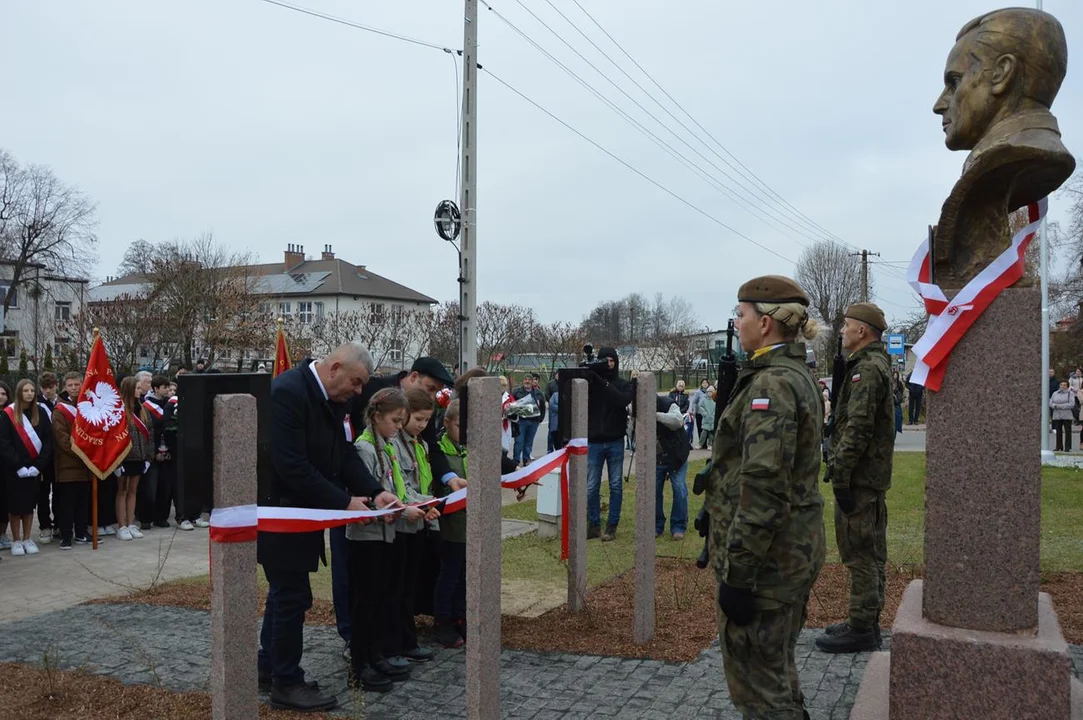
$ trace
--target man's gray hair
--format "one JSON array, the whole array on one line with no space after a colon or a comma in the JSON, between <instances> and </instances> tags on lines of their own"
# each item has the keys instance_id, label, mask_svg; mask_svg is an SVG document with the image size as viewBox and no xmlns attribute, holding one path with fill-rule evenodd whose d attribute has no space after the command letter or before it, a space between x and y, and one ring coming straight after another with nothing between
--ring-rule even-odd
<instances>
[{"instance_id":1,"label":"man's gray hair","mask_svg":"<svg viewBox=\"0 0 1083 720\"><path fill-rule=\"evenodd\" d=\"M152 381L153 376L151 372L147 371L140 371L135 374L136 381L139 382L146 380L148 382Z\"/></svg>"},{"instance_id":2,"label":"man's gray hair","mask_svg":"<svg viewBox=\"0 0 1083 720\"><path fill-rule=\"evenodd\" d=\"M368 349L360 343L355 341L344 344L335 349L329 357L344 363L353 364L359 364L365 367L367 371L371 376L375 371L374 361Z\"/></svg>"}]
</instances>

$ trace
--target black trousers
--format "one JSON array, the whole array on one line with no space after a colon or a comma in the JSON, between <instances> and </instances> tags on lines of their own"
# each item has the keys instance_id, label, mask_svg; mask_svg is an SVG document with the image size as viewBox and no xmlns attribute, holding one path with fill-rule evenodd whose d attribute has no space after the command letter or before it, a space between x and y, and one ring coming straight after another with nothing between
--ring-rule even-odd
<instances>
[{"instance_id":1,"label":"black trousers","mask_svg":"<svg viewBox=\"0 0 1083 720\"><path fill-rule=\"evenodd\" d=\"M98 519L98 527L104 527L117 523L115 502L117 491L117 479L114 475L110 474L106 479L98 481L98 495L97 499Z\"/></svg>"},{"instance_id":2,"label":"black trousers","mask_svg":"<svg viewBox=\"0 0 1083 720\"><path fill-rule=\"evenodd\" d=\"M309 572L278 569L264 565L264 571L269 585L266 606L260 636L260 649L258 655L258 665L261 670L271 672L274 685L284 688L300 685L305 682L304 672L300 665L303 653L303 631L306 611L311 607L312 599Z\"/></svg>"},{"instance_id":3,"label":"black trousers","mask_svg":"<svg viewBox=\"0 0 1083 720\"><path fill-rule=\"evenodd\" d=\"M1060 451L1070 451L1072 448L1072 420L1054 420L1053 423L1056 435L1056 443L1055 450Z\"/></svg>"},{"instance_id":4,"label":"black trousers","mask_svg":"<svg viewBox=\"0 0 1083 720\"><path fill-rule=\"evenodd\" d=\"M48 469L42 473L38 487L37 510L40 530L49 529L53 527L53 521L50 495L53 490L55 473L50 464Z\"/></svg>"},{"instance_id":5,"label":"black trousers","mask_svg":"<svg viewBox=\"0 0 1083 720\"><path fill-rule=\"evenodd\" d=\"M441 541L440 546L440 570L436 585L434 601L434 618L442 622L466 618L466 543Z\"/></svg>"},{"instance_id":6,"label":"black trousers","mask_svg":"<svg viewBox=\"0 0 1083 720\"><path fill-rule=\"evenodd\" d=\"M155 503L159 471L159 463L152 461L149 468L142 478L137 489L137 494L135 514L141 523L149 523L153 521L155 514Z\"/></svg>"},{"instance_id":7,"label":"black trousers","mask_svg":"<svg viewBox=\"0 0 1083 720\"><path fill-rule=\"evenodd\" d=\"M440 561L440 534L438 530L425 530L417 535L421 540L421 548L414 604L414 615L434 615L433 603L436 581L439 573Z\"/></svg>"},{"instance_id":8,"label":"black trousers","mask_svg":"<svg viewBox=\"0 0 1083 720\"><path fill-rule=\"evenodd\" d=\"M74 536L89 537L88 527L90 522L90 502L91 490L89 482L58 482L54 485L53 500L53 507L55 515L55 529L60 535L61 539L70 541Z\"/></svg>"},{"instance_id":9,"label":"black trousers","mask_svg":"<svg viewBox=\"0 0 1083 720\"><path fill-rule=\"evenodd\" d=\"M920 418L920 414L923 397L923 393L914 393L912 390L910 393L908 407L908 420L909 424L917 424Z\"/></svg>"},{"instance_id":10,"label":"black trousers","mask_svg":"<svg viewBox=\"0 0 1083 720\"><path fill-rule=\"evenodd\" d=\"M173 460L154 464L158 467L154 503L153 522L167 522L169 518L171 505L175 502L177 471L177 463ZM177 515L178 523L182 520L179 509Z\"/></svg>"},{"instance_id":11,"label":"black trousers","mask_svg":"<svg viewBox=\"0 0 1083 720\"><path fill-rule=\"evenodd\" d=\"M383 648L385 657L393 657L418 647L416 627L414 619L415 598L417 590L423 547L423 536L416 534L399 532L396 536L392 550L394 571L389 595L400 599L390 607Z\"/></svg>"},{"instance_id":12,"label":"black trousers","mask_svg":"<svg viewBox=\"0 0 1083 720\"><path fill-rule=\"evenodd\" d=\"M359 675L360 670L365 666L376 662L382 658L385 623L392 601L389 595L392 568L390 564L394 546L381 540L366 541L349 541L350 553L351 629L350 639L352 660L355 674Z\"/></svg>"}]
</instances>

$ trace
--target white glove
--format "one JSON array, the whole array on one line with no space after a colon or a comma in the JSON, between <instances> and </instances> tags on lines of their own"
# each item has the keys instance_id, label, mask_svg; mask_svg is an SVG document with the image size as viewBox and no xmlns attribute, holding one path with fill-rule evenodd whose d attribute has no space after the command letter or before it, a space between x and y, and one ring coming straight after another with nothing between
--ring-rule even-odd
<instances>
[{"instance_id":1,"label":"white glove","mask_svg":"<svg viewBox=\"0 0 1083 720\"><path fill-rule=\"evenodd\" d=\"M145 461L144 466L144 474L148 472L151 464L149 461Z\"/></svg>"},{"instance_id":2,"label":"white glove","mask_svg":"<svg viewBox=\"0 0 1083 720\"><path fill-rule=\"evenodd\" d=\"M28 477L37 477L40 475L40 471L35 466L31 466L24 469L28 472Z\"/></svg>"},{"instance_id":3,"label":"white glove","mask_svg":"<svg viewBox=\"0 0 1083 720\"><path fill-rule=\"evenodd\" d=\"M25 478L30 477L28 469L29 468L23 467L17 470L17 476L20 478Z\"/></svg>"},{"instance_id":4,"label":"white glove","mask_svg":"<svg viewBox=\"0 0 1083 720\"><path fill-rule=\"evenodd\" d=\"M119 467L115 470L114 475L118 478L122 477L123 473L123 471L121 467Z\"/></svg>"}]
</instances>

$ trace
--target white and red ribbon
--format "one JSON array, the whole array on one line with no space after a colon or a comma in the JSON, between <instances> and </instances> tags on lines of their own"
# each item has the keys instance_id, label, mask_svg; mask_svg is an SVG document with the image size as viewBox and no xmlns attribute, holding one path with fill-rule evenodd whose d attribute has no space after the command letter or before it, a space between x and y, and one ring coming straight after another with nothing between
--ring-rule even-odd
<instances>
[{"instance_id":1,"label":"white and red ribbon","mask_svg":"<svg viewBox=\"0 0 1083 720\"><path fill-rule=\"evenodd\" d=\"M1028 206L1028 224L1015 234L1009 247L973 278L949 301L939 286L931 282L931 262L928 241L923 242L913 257L907 276L908 282L921 297L930 316L925 333L913 348L917 361L910 382L922 385L933 391L940 391L950 353L969 329L1002 291L1017 282L1023 275L1025 253L1048 209L1048 198L1043 199Z\"/></svg>"},{"instance_id":2,"label":"white and red ribbon","mask_svg":"<svg viewBox=\"0 0 1083 720\"><path fill-rule=\"evenodd\" d=\"M16 432L30 457L31 461L36 461L42 449L42 442L30 420L24 414L15 412L14 405L8 405L4 409Z\"/></svg>"},{"instance_id":3,"label":"white and red ribbon","mask_svg":"<svg viewBox=\"0 0 1083 720\"><path fill-rule=\"evenodd\" d=\"M210 540L217 542L251 542L257 540L257 531L287 533L319 531L400 512L401 508L356 511L244 505L212 509L210 520ZM517 489L535 483L559 466L561 471L562 527L562 542L561 559L568 559L568 522L569 490L567 464L572 455L582 455L588 452L587 438L572 438L563 449L551 452L527 466L502 476L500 485L506 489ZM442 514L446 515L466 509L467 487L446 496L410 505L410 507L425 508L442 504Z\"/></svg>"}]
</instances>

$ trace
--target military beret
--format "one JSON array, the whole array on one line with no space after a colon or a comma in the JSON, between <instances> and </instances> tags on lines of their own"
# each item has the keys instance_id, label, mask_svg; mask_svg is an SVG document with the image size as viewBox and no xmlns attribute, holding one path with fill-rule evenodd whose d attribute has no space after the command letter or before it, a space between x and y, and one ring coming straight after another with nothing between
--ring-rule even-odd
<instances>
[{"instance_id":1,"label":"military beret","mask_svg":"<svg viewBox=\"0 0 1083 720\"><path fill-rule=\"evenodd\" d=\"M863 302L851 305L845 310L844 317L864 322L882 333L886 330L887 324L883 311L876 305L872 303Z\"/></svg>"},{"instance_id":2,"label":"military beret","mask_svg":"<svg viewBox=\"0 0 1083 720\"><path fill-rule=\"evenodd\" d=\"M741 286L738 292L738 298L739 302L780 304L787 303L798 303L807 307L810 303L808 296L798 284L790 278L776 275L766 275L749 280Z\"/></svg>"}]
</instances>

